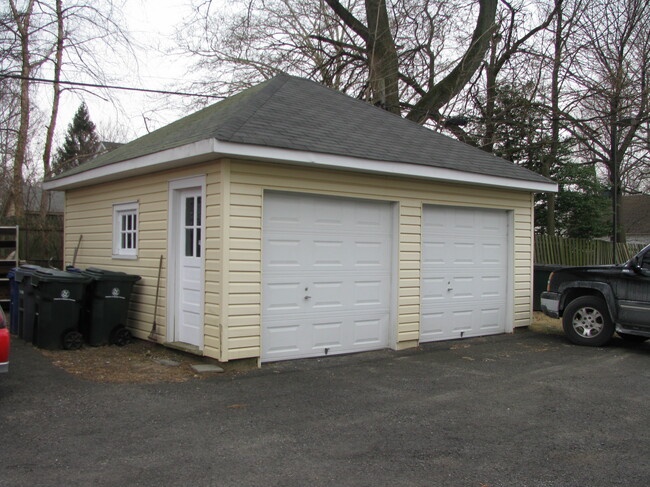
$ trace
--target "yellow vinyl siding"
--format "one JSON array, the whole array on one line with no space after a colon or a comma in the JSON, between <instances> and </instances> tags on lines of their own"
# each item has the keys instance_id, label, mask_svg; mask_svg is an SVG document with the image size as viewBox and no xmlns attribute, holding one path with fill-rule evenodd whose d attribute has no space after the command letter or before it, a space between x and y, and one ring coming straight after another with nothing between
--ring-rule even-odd
<instances>
[{"instance_id":1,"label":"yellow vinyl siding","mask_svg":"<svg viewBox=\"0 0 650 487\"><path fill-rule=\"evenodd\" d=\"M223 361L260 357L262 281L262 231L264 191L288 191L388 201L395 204L395 255L396 289L392 345L399 349L417 346L420 331L421 225L423 206L430 204L494 208L511 211L513 249L510 321L505 328L529 325L532 311L533 199L528 192L341 171L227 159L66 191L65 238L65 261L70 264L80 233L84 237L76 260L79 267L95 266L137 274L144 278L135 287L129 325L136 336L146 339L152 329L158 260L163 253L164 261L157 318L159 341L164 341L167 333L166 324L168 217L169 181L202 174L206 175L205 221L204 354ZM138 258L134 260L112 259L113 204L137 200L139 204Z\"/></svg>"},{"instance_id":2,"label":"yellow vinyl siding","mask_svg":"<svg viewBox=\"0 0 650 487\"><path fill-rule=\"evenodd\" d=\"M163 254L163 265L156 318L158 341L163 342L167 334L166 299L167 295L168 195L170 180L206 174L206 197L205 272L205 322L204 355L219 358L221 353L220 330L220 296L221 200L219 196L221 189L219 164L215 162L181 169L160 172L68 191L66 193L65 230L65 263L71 263L79 235L83 235L76 262L76 266L84 268L92 266L140 275L142 279L135 285L129 317L129 326L136 337L145 339L149 336L153 323L155 297L159 258ZM131 201L138 201L138 259L117 259L112 257L113 219L113 204Z\"/></svg>"},{"instance_id":3,"label":"yellow vinyl siding","mask_svg":"<svg viewBox=\"0 0 650 487\"><path fill-rule=\"evenodd\" d=\"M263 196L265 190L289 191L390 201L398 205L399 221L395 227L399 229L397 270L398 278L396 347L400 349L415 346L419 338L421 239L422 205L429 204L485 207L512 211L514 224L513 232L514 260L512 267L514 275L511 303L512 323L506 324L506 328L529 325L531 316L531 308L532 202L530 193L457 184L308 168L232 160L229 165L230 171L228 178L230 191L229 216L224 222L224 231L228 228L228 236L224 238L231 250L229 256L229 278L224 287L224 299L230 304L222 320L225 329L221 333L229 338L223 342L222 360L260 356L261 311L261 256Z\"/></svg>"}]
</instances>

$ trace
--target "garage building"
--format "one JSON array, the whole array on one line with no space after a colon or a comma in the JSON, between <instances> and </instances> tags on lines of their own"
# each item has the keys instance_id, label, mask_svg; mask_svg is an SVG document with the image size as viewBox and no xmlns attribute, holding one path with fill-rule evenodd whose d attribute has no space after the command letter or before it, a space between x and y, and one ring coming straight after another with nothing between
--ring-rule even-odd
<instances>
[{"instance_id":1,"label":"garage building","mask_svg":"<svg viewBox=\"0 0 650 487\"><path fill-rule=\"evenodd\" d=\"M135 335L146 340L152 328L159 259L164 256L159 306L156 312L156 341L223 361L258 357L262 362L390 348L405 349L423 342L511 332L515 327L529 325L532 314L533 194L557 190L553 181L494 156L308 80L283 74L151 133L46 182L46 189L65 190L65 260L69 263L82 234L76 264L124 271L144 276L135 289L129 325Z\"/></svg>"}]
</instances>

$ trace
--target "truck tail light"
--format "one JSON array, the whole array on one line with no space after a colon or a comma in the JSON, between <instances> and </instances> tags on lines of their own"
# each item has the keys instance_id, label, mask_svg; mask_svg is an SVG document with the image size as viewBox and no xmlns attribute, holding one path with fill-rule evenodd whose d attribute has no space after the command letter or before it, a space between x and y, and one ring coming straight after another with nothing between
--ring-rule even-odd
<instances>
[{"instance_id":1,"label":"truck tail light","mask_svg":"<svg viewBox=\"0 0 650 487\"><path fill-rule=\"evenodd\" d=\"M551 281L554 275L554 272L551 272L548 279L547 284L547 289L545 290L550 291L551 289Z\"/></svg>"}]
</instances>

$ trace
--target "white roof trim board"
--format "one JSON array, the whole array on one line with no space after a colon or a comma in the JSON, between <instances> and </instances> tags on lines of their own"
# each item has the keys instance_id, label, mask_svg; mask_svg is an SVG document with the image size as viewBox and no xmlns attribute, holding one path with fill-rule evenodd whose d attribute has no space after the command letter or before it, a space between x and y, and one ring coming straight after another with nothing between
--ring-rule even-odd
<instances>
[{"instance_id":1,"label":"white roof trim board","mask_svg":"<svg viewBox=\"0 0 650 487\"><path fill-rule=\"evenodd\" d=\"M184 166L188 164L208 161L223 157L300 165L420 178L458 183L474 184L535 192L557 192L557 184L550 182L528 181L461 171L451 169L397 162L379 161L329 154L219 141L215 139L209 139L96 168L44 183L45 190L64 190L150 173L152 168L160 170Z\"/></svg>"}]
</instances>

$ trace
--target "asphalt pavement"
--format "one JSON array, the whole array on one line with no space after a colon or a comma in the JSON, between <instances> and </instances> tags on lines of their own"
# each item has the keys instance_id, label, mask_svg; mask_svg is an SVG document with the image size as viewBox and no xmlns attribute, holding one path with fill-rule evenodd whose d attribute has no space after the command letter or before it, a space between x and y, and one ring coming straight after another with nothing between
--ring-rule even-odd
<instances>
[{"instance_id":1,"label":"asphalt pavement","mask_svg":"<svg viewBox=\"0 0 650 487\"><path fill-rule=\"evenodd\" d=\"M646 486L650 478L650 344L630 346L619 340L604 348L573 347L563 337L524 330L514 334L433 344L405 352L386 351L271 364L245 374L194 379L187 382L142 385L94 383L74 377L59 369L30 346L14 340L9 374L0 377L0 486L187 486L210 487L247 486L362 486L557 487Z\"/></svg>"}]
</instances>

